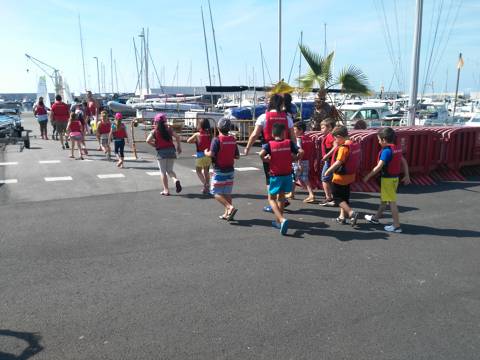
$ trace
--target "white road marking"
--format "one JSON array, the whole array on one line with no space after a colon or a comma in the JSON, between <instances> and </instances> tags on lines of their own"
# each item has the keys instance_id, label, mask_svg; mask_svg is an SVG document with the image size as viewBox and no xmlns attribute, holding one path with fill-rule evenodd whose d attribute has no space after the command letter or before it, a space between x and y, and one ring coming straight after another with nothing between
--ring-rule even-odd
<instances>
[{"instance_id":1,"label":"white road marking","mask_svg":"<svg viewBox=\"0 0 480 360\"><path fill-rule=\"evenodd\" d=\"M16 179L6 179L4 180L0 180L0 184L11 184L18 183L18 180Z\"/></svg>"},{"instance_id":2,"label":"white road marking","mask_svg":"<svg viewBox=\"0 0 480 360\"><path fill-rule=\"evenodd\" d=\"M258 168L254 167L238 167L240 168L236 168L234 169L240 172L245 171L255 171L259 170Z\"/></svg>"},{"instance_id":3,"label":"white road marking","mask_svg":"<svg viewBox=\"0 0 480 360\"><path fill-rule=\"evenodd\" d=\"M91 159L87 159L85 157L83 161L79 161L82 162L91 162L95 161Z\"/></svg>"},{"instance_id":4,"label":"white road marking","mask_svg":"<svg viewBox=\"0 0 480 360\"><path fill-rule=\"evenodd\" d=\"M40 163L38 164L54 164L62 162L59 160L42 160L38 162Z\"/></svg>"},{"instance_id":5,"label":"white road marking","mask_svg":"<svg viewBox=\"0 0 480 360\"><path fill-rule=\"evenodd\" d=\"M138 160L138 158L132 157L124 157L124 160L129 161L133 161Z\"/></svg>"},{"instance_id":6,"label":"white road marking","mask_svg":"<svg viewBox=\"0 0 480 360\"><path fill-rule=\"evenodd\" d=\"M2 162L4 163L0 163L0 166L17 165L18 165L18 162Z\"/></svg>"},{"instance_id":7,"label":"white road marking","mask_svg":"<svg viewBox=\"0 0 480 360\"><path fill-rule=\"evenodd\" d=\"M113 174L100 174L96 176L101 179L118 178L124 178L125 176L125 175L120 173L117 173Z\"/></svg>"},{"instance_id":8,"label":"white road marking","mask_svg":"<svg viewBox=\"0 0 480 360\"><path fill-rule=\"evenodd\" d=\"M63 177L44 177L45 181L49 182L60 181L70 181L74 179L70 176L65 176Z\"/></svg>"},{"instance_id":9,"label":"white road marking","mask_svg":"<svg viewBox=\"0 0 480 360\"><path fill-rule=\"evenodd\" d=\"M161 172L159 171L154 171L150 172L146 172L147 175L152 176L160 176L161 174Z\"/></svg>"},{"instance_id":10,"label":"white road marking","mask_svg":"<svg viewBox=\"0 0 480 360\"><path fill-rule=\"evenodd\" d=\"M210 168L209 173L213 173L213 169L211 169ZM192 169L191 171L196 173L196 170Z\"/></svg>"}]
</instances>

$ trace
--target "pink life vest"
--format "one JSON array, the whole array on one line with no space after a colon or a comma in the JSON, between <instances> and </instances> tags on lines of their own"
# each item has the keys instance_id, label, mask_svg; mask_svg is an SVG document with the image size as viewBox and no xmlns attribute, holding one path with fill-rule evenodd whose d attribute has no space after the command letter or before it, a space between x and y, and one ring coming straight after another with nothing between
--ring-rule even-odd
<instances>
[{"instance_id":1,"label":"pink life vest","mask_svg":"<svg viewBox=\"0 0 480 360\"><path fill-rule=\"evenodd\" d=\"M155 130L154 135L155 133L155 138L156 148L157 150L171 148L175 148L173 141L172 134L172 132L170 128L167 129L171 137L170 140L165 140L159 130Z\"/></svg>"},{"instance_id":2,"label":"pink life vest","mask_svg":"<svg viewBox=\"0 0 480 360\"><path fill-rule=\"evenodd\" d=\"M291 144L291 140L285 139L286 140L277 141L275 140L269 141L271 159L270 160L270 176L282 176L291 175L292 171L292 161Z\"/></svg>"},{"instance_id":3,"label":"pink life vest","mask_svg":"<svg viewBox=\"0 0 480 360\"><path fill-rule=\"evenodd\" d=\"M196 144L197 152L202 152L205 150L210 149L211 143L211 138L210 133L202 129L199 132L199 134L198 139Z\"/></svg>"},{"instance_id":4,"label":"pink life vest","mask_svg":"<svg viewBox=\"0 0 480 360\"><path fill-rule=\"evenodd\" d=\"M381 173L383 177L398 177L401 171L402 149L399 145L389 144L387 146L391 149L392 153L392 158L388 164L388 165L383 167ZM379 161L382 151L381 149L378 155L377 163Z\"/></svg>"},{"instance_id":5,"label":"pink life vest","mask_svg":"<svg viewBox=\"0 0 480 360\"><path fill-rule=\"evenodd\" d=\"M124 124L121 124L120 130L115 127L115 129L112 133L114 139L122 139L127 138L127 134L126 129Z\"/></svg>"},{"instance_id":6,"label":"pink life vest","mask_svg":"<svg viewBox=\"0 0 480 360\"><path fill-rule=\"evenodd\" d=\"M236 149L236 140L234 136L220 134L218 137L220 145L218 152L216 155L215 163L216 167L223 168L230 168L234 166L235 155Z\"/></svg>"},{"instance_id":7,"label":"pink life vest","mask_svg":"<svg viewBox=\"0 0 480 360\"><path fill-rule=\"evenodd\" d=\"M37 105L35 109L35 115L47 115L47 111L45 106L43 106Z\"/></svg>"},{"instance_id":8,"label":"pink life vest","mask_svg":"<svg viewBox=\"0 0 480 360\"><path fill-rule=\"evenodd\" d=\"M285 112L281 112L267 111L265 114L266 119L265 120L265 124L263 130L263 134L264 142L266 143L274 139L272 132L274 123L280 123L284 124L285 128L285 132L284 137L285 139L289 139L290 137L288 125L288 121L287 116Z\"/></svg>"},{"instance_id":9,"label":"pink life vest","mask_svg":"<svg viewBox=\"0 0 480 360\"><path fill-rule=\"evenodd\" d=\"M99 133L102 134L108 134L110 132L111 128L111 123L106 123L102 121L98 126Z\"/></svg>"},{"instance_id":10,"label":"pink life vest","mask_svg":"<svg viewBox=\"0 0 480 360\"><path fill-rule=\"evenodd\" d=\"M361 148L358 143L347 140L344 144L339 146L335 149L332 157L333 161L337 161L337 153L341 147L346 146L349 150L348 157L346 161L336 172L338 174L345 175L356 174L360 166L361 156Z\"/></svg>"}]
</instances>

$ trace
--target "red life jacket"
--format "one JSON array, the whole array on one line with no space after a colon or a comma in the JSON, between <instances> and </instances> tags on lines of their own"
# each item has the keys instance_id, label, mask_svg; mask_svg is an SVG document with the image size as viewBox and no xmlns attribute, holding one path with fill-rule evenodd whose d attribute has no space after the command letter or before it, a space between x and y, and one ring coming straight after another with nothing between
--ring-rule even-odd
<instances>
[{"instance_id":1,"label":"red life jacket","mask_svg":"<svg viewBox=\"0 0 480 360\"><path fill-rule=\"evenodd\" d=\"M70 132L72 133L77 132L81 132L82 130L82 124L79 120L75 120L70 123Z\"/></svg>"},{"instance_id":2,"label":"red life jacket","mask_svg":"<svg viewBox=\"0 0 480 360\"><path fill-rule=\"evenodd\" d=\"M392 144L386 145L391 149L392 153L392 157L387 166L382 167L382 173L381 173L383 177L396 177L400 175L401 170L402 150L401 146ZM382 151L381 149L378 155L377 163L379 161Z\"/></svg>"},{"instance_id":3,"label":"red life jacket","mask_svg":"<svg viewBox=\"0 0 480 360\"><path fill-rule=\"evenodd\" d=\"M93 101L89 101L87 105L87 108L88 114L85 115L89 116L96 116L96 112L97 108L95 102Z\"/></svg>"},{"instance_id":4,"label":"red life jacket","mask_svg":"<svg viewBox=\"0 0 480 360\"><path fill-rule=\"evenodd\" d=\"M327 135L323 137L321 144L322 156L323 157L331 150L333 146L332 147L327 147L326 143L328 141L333 145L333 141L335 140L332 134L330 133L327 134Z\"/></svg>"},{"instance_id":5,"label":"red life jacket","mask_svg":"<svg viewBox=\"0 0 480 360\"><path fill-rule=\"evenodd\" d=\"M269 142L271 159L270 160L270 176L282 176L291 175L292 171L292 159L291 144L291 140L287 139L279 141L274 140Z\"/></svg>"},{"instance_id":6,"label":"red life jacket","mask_svg":"<svg viewBox=\"0 0 480 360\"><path fill-rule=\"evenodd\" d=\"M301 147L304 152L304 154L302 160L309 160L313 157L314 153L314 143L310 136L304 135L300 136L301 140Z\"/></svg>"},{"instance_id":7,"label":"red life jacket","mask_svg":"<svg viewBox=\"0 0 480 360\"><path fill-rule=\"evenodd\" d=\"M349 153L346 162L341 165L341 166L334 172L338 174L345 175L356 174L360 166L361 156L361 149L360 144L347 140L344 144L339 146L335 149L332 157L333 161L337 161L337 154L340 148L345 146L349 149Z\"/></svg>"},{"instance_id":8,"label":"red life jacket","mask_svg":"<svg viewBox=\"0 0 480 360\"><path fill-rule=\"evenodd\" d=\"M53 118L55 121L66 122L68 121L69 117L69 108L66 104L62 102L56 101L52 106L51 110L53 114Z\"/></svg>"},{"instance_id":9,"label":"red life jacket","mask_svg":"<svg viewBox=\"0 0 480 360\"><path fill-rule=\"evenodd\" d=\"M199 135L196 144L197 152L202 152L205 150L210 149L211 143L211 138L210 133L202 129L199 131Z\"/></svg>"},{"instance_id":10,"label":"red life jacket","mask_svg":"<svg viewBox=\"0 0 480 360\"><path fill-rule=\"evenodd\" d=\"M43 106L37 105L35 109L35 115L45 115L47 114L47 110L46 110L45 106Z\"/></svg>"},{"instance_id":11,"label":"red life jacket","mask_svg":"<svg viewBox=\"0 0 480 360\"><path fill-rule=\"evenodd\" d=\"M124 124L121 124L120 130L115 127L115 129L112 133L114 139L123 139L127 137L127 134L126 129Z\"/></svg>"},{"instance_id":12,"label":"red life jacket","mask_svg":"<svg viewBox=\"0 0 480 360\"><path fill-rule=\"evenodd\" d=\"M288 121L287 116L285 112L279 112L267 111L265 114L266 118L265 123L263 130L263 134L264 142L266 143L274 139L272 132L274 123L280 123L284 124L285 128L285 132L284 137L285 139L289 139L290 137L288 125Z\"/></svg>"},{"instance_id":13,"label":"red life jacket","mask_svg":"<svg viewBox=\"0 0 480 360\"><path fill-rule=\"evenodd\" d=\"M162 149L173 148L175 147L173 142L172 133L171 129L169 127L167 130L172 138L169 140L165 140L162 136L159 130L155 130L154 135L155 133L155 137L156 149L158 150Z\"/></svg>"},{"instance_id":14,"label":"red life jacket","mask_svg":"<svg viewBox=\"0 0 480 360\"><path fill-rule=\"evenodd\" d=\"M111 123L106 123L102 121L98 126L99 133L102 134L108 134L110 132L111 128Z\"/></svg>"},{"instance_id":15,"label":"red life jacket","mask_svg":"<svg viewBox=\"0 0 480 360\"><path fill-rule=\"evenodd\" d=\"M218 137L220 144L219 150L216 156L215 163L216 167L223 168L230 168L234 166L235 155L236 151L236 140L234 136L220 134Z\"/></svg>"}]
</instances>

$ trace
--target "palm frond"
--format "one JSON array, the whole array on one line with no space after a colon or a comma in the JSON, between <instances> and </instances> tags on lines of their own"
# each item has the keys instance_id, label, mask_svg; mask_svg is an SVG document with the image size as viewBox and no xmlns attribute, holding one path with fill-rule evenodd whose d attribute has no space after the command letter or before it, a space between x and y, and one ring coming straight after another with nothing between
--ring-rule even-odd
<instances>
[{"instance_id":1,"label":"palm frond","mask_svg":"<svg viewBox=\"0 0 480 360\"><path fill-rule=\"evenodd\" d=\"M318 53L316 53L307 46L305 45L299 45L300 50L305 59L313 72L318 76L322 74L322 72L324 60Z\"/></svg>"},{"instance_id":2,"label":"palm frond","mask_svg":"<svg viewBox=\"0 0 480 360\"><path fill-rule=\"evenodd\" d=\"M332 62L334 57L334 53L333 51L323 60L322 67L322 76L325 81L325 85L329 84L332 81L333 77L332 70L331 72Z\"/></svg>"},{"instance_id":3,"label":"palm frond","mask_svg":"<svg viewBox=\"0 0 480 360\"><path fill-rule=\"evenodd\" d=\"M336 82L341 85L342 91L348 93L369 94L370 90L368 87L368 79L366 75L359 69L351 65L342 69L342 70L338 76Z\"/></svg>"},{"instance_id":4,"label":"palm frond","mask_svg":"<svg viewBox=\"0 0 480 360\"><path fill-rule=\"evenodd\" d=\"M313 88L317 79L317 77L315 73L314 73L312 69L309 69L306 74L302 75L299 79L297 79L301 87L302 87L303 91L308 92Z\"/></svg>"}]
</instances>

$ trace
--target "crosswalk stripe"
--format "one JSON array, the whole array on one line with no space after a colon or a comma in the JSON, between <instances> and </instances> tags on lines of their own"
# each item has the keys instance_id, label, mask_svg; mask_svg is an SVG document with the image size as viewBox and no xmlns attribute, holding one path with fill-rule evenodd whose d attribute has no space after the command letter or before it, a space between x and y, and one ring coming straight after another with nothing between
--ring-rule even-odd
<instances>
[{"instance_id":1,"label":"crosswalk stripe","mask_svg":"<svg viewBox=\"0 0 480 360\"><path fill-rule=\"evenodd\" d=\"M18 183L18 180L16 179L3 179L5 180L0 180L0 184L11 184Z\"/></svg>"},{"instance_id":2,"label":"crosswalk stripe","mask_svg":"<svg viewBox=\"0 0 480 360\"><path fill-rule=\"evenodd\" d=\"M63 177L44 177L45 181L49 182L60 181L70 181L74 179L70 176L65 176Z\"/></svg>"},{"instance_id":3,"label":"crosswalk stripe","mask_svg":"<svg viewBox=\"0 0 480 360\"><path fill-rule=\"evenodd\" d=\"M146 172L147 175L152 176L160 176L161 174L161 172L159 171L154 171L150 172Z\"/></svg>"},{"instance_id":4,"label":"crosswalk stripe","mask_svg":"<svg viewBox=\"0 0 480 360\"><path fill-rule=\"evenodd\" d=\"M118 178L124 178L125 176L126 175L119 173L115 173L117 174L100 174L96 176L101 179Z\"/></svg>"},{"instance_id":5,"label":"crosswalk stripe","mask_svg":"<svg viewBox=\"0 0 480 360\"><path fill-rule=\"evenodd\" d=\"M240 172L245 171L254 171L259 170L258 168L254 167L239 167L237 168L234 169Z\"/></svg>"},{"instance_id":6,"label":"crosswalk stripe","mask_svg":"<svg viewBox=\"0 0 480 360\"><path fill-rule=\"evenodd\" d=\"M62 161L58 160L41 160L40 159L39 164L54 164L59 163Z\"/></svg>"},{"instance_id":7,"label":"crosswalk stripe","mask_svg":"<svg viewBox=\"0 0 480 360\"><path fill-rule=\"evenodd\" d=\"M0 162L0 166L16 165L18 165L18 162L2 162L1 164Z\"/></svg>"}]
</instances>

